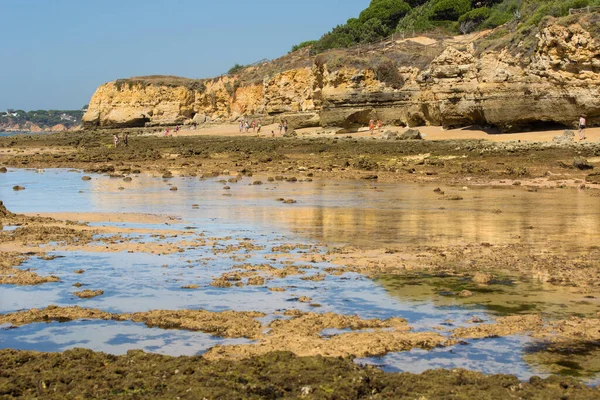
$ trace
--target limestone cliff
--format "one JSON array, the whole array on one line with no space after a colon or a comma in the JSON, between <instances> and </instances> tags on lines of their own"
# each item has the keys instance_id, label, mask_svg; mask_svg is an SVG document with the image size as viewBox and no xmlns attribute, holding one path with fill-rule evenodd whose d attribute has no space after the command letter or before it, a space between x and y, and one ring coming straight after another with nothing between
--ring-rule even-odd
<instances>
[{"instance_id":1,"label":"limestone cliff","mask_svg":"<svg viewBox=\"0 0 600 400\"><path fill-rule=\"evenodd\" d=\"M587 114L588 125L600 125L600 42L578 22L567 26L552 24L542 29L529 47L523 43L490 51L482 51L477 47L482 36L453 38L442 41L410 39L390 43L392 50L373 51L365 56L373 58L371 65L353 66L341 59L317 57L312 60L312 67L299 67L265 75L263 83L251 83L242 78L229 76L203 81L197 85L181 84L163 84L142 79L133 79L108 83L99 87L91 100L83 121L86 127L144 126L201 123L212 121L233 121L243 116L259 115L280 118L285 116L295 128L311 126L340 126L348 128L366 124L370 118L380 119L387 124L402 124L412 126L425 124L455 127L475 124L498 127L508 131L539 123L555 123L571 127L581 113ZM413 56L412 52L428 52L431 56L425 63L405 62L395 52L394 73L395 81L391 83L375 66L376 60L409 42L413 43L407 54Z\"/></svg>"}]
</instances>

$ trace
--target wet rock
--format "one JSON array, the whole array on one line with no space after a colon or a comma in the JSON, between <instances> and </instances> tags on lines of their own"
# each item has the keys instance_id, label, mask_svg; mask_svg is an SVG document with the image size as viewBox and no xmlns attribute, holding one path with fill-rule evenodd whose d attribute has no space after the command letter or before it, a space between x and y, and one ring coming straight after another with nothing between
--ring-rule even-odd
<instances>
[{"instance_id":1,"label":"wet rock","mask_svg":"<svg viewBox=\"0 0 600 400\"><path fill-rule=\"evenodd\" d=\"M83 290L85 291L76 292L72 293L76 296L80 298L91 298L99 296L104 294L104 290L94 290L96 291L88 290Z\"/></svg>"},{"instance_id":2,"label":"wet rock","mask_svg":"<svg viewBox=\"0 0 600 400\"><path fill-rule=\"evenodd\" d=\"M310 303L312 300L312 298L306 296L302 296L298 298L298 301L304 303Z\"/></svg>"},{"instance_id":3,"label":"wet rock","mask_svg":"<svg viewBox=\"0 0 600 400\"><path fill-rule=\"evenodd\" d=\"M398 134L395 132L389 131L383 132L382 139L387 140L397 140L398 138Z\"/></svg>"},{"instance_id":4,"label":"wet rock","mask_svg":"<svg viewBox=\"0 0 600 400\"><path fill-rule=\"evenodd\" d=\"M74 284L71 286L79 288L80 287L84 286L82 283L78 282Z\"/></svg>"},{"instance_id":5,"label":"wet rock","mask_svg":"<svg viewBox=\"0 0 600 400\"><path fill-rule=\"evenodd\" d=\"M283 198L277 198L276 201L281 202L285 201L285 199Z\"/></svg>"},{"instance_id":6,"label":"wet rock","mask_svg":"<svg viewBox=\"0 0 600 400\"><path fill-rule=\"evenodd\" d=\"M463 290L457 295L460 297L466 298L467 297L472 297L474 295L473 292L472 292L468 290Z\"/></svg>"},{"instance_id":7,"label":"wet rock","mask_svg":"<svg viewBox=\"0 0 600 400\"><path fill-rule=\"evenodd\" d=\"M558 144L563 144L572 143L574 138L575 134L572 130L565 130L562 135L555 136L552 140L553 143Z\"/></svg>"},{"instance_id":8,"label":"wet rock","mask_svg":"<svg viewBox=\"0 0 600 400\"><path fill-rule=\"evenodd\" d=\"M469 323L482 323L486 321L476 316L475 316L473 317L466 322Z\"/></svg>"},{"instance_id":9,"label":"wet rock","mask_svg":"<svg viewBox=\"0 0 600 400\"><path fill-rule=\"evenodd\" d=\"M297 201L293 199L287 199L283 201L283 204L293 204L297 203Z\"/></svg>"},{"instance_id":10,"label":"wet rock","mask_svg":"<svg viewBox=\"0 0 600 400\"><path fill-rule=\"evenodd\" d=\"M89 176L83 176L81 179L84 181L90 181L92 178Z\"/></svg>"},{"instance_id":11,"label":"wet rock","mask_svg":"<svg viewBox=\"0 0 600 400\"><path fill-rule=\"evenodd\" d=\"M574 167L580 170L589 170L594 168L585 158L581 157L576 157L573 162L573 167Z\"/></svg>"},{"instance_id":12,"label":"wet rock","mask_svg":"<svg viewBox=\"0 0 600 400\"><path fill-rule=\"evenodd\" d=\"M262 185L263 183L262 181L258 180L255 181L251 184L254 185Z\"/></svg>"},{"instance_id":13,"label":"wet rock","mask_svg":"<svg viewBox=\"0 0 600 400\"><path fill-rule=\"evenodd\" d=\"M179 189L175 186L172 186L169 190L173 191L177 191Z\"/></svg>"},{"instance_id":14,"label":"wet rock","mask_svg":"<svg viewBox=\"0 0 600 400\"><path fill-rule=\"evenodd\" d=\"M75 270L74 273L77 274L81 274L85 273L85 270L83 269L77 269L79 270Z\"/></svg>"},{"instance_id":15,"label":"wet rock","mask_svg":"<svg viewBox=\"0 0 600 400\"><path fill-rule=\"evenodd\" d=\"M493 279L493 275L488 273L478 272L477 271L473 277L472 276L472 280L474 283L483 284L489 284Z\"/></svg>"},{"instance_id":16,"label":"wet rock","mask_svg":"<svg viewBox=\"0 0 600 400\"><path fill-rule=\"evenodd\" d=\"M5 173L7 172L7 168L5 167L0 167L0 173Z\"/></svg>"},{"instance_id":17,"label":"wet rock","mask_svg":"<svg viewBox=\"0 0 600 400\"><path fill-rule=\"evenodd\" d=\"M224 186L223 189L225 190L229 190L232 188L229 186Z\"/></svg>"},{"instance_id":18,"label":"wet rock","mask_svg":"<svg viewBox=\"0 0 600 400\"><path fill-rule=\"evenodd\" d=\"M367 180L376 180L378 179L378 175L371 174L369 175L362 176L362 179Z\"/></svg>"},{"instance_id":19,"label":"wet rock","mask_svg":"<svg viewBox=\"0 0 600 400\"><path fill-rule=\"evenodd\" d=\"M132 180L132 178L130 177L125 177L124 176L123 181L127 182L131 182Z\"/></svg>"},{"instance_id":20,"label":"wet rock","mask_svg":"<svg viewBox=\"0 0 600 400\"><path fill-rule=\"evenodd\" d=\"M270 291L275 292L285 292L286 290L285 288L277 287L273 287L269 288Z\"/></svg>"},{"instance_id":21,"label":"wet rock","mask_svg":"<svg viewBox=\"0 0 600 400\"><path fill-rule=\"evenodd\" d=\"M11 217L15 215L16 214L14 214L8 210L7 209L4 205L2 201L0 201L0 216L4 218Z\"/></svg>"},{"instance_id":22,"label":"wet rock","mask_svg":"<svg viewBox=\"0 0 600 400\"><path fill-rule=\"evenodd\" d=\"M24 187L19 185L15 185L14 187L13 185L13 190L16 191L21 191L27 189Z\"/></svg>"},{"instance_id":23,"label":"wet rock","mask_svg":"<svg viewBox=\"0 0 600 400\"><path fill-rule=\"evenodd\" d=\"M253 286L261 286L265 284L265 278L261 276L256 276L248 279L247 284Z\"/></svg>"},{"instance_id":24,"label":"wet rock","mask_svg":"<svg viewBox=\"0 0 600 400\"><path fill-rule=\"evenodd\" d=\"M419 130L415 129L408 129L408 130L404 132L396 138L399 140L421 140L423 139L421 134Z\"/></svg>"},{"instance_id":25,"label":"wet rock","mask_svg":"<svg viewBox=\"0 0 600 400\"><path fill-rule=\"evenodd\" d=\"M193 289L197 289L201 286L194 284L189 284L191 285L187 285L181 286L181 289L187 289L191 290Z\"/></svg>"},{"instance_id":26,"label":"wet rock","mask_svg":"<svg viewBox=\"0 0 600 400\"><path fill-rule=\"evenodd\" d=\"M216 278L218 279L214 279L211 283L210 286L222 288L230 288L232 287L232 283L229 281L225 279L221 278Z\"/></svg>"},{"instance_id":27,"label":"wet rock","mask_svg":"<svg viewBox=\"0 0 600 400\"><path fill-rule=\"evenodd\" d=\"M586 181L591 182L595 182L600 181L600 172L595 172L588 175L587 174Z\"/></svg>"},{"instance_id":28,"label":"wet rock","mask_svg":"<svg viewBox=\"0 0 600 400\"><path fill-rule=\"evenodd\" d=\"M456 201L463 200L463 198L461 196L457 195L448 195L440 198L441 200Z\"/></svg>"}]
</instances>

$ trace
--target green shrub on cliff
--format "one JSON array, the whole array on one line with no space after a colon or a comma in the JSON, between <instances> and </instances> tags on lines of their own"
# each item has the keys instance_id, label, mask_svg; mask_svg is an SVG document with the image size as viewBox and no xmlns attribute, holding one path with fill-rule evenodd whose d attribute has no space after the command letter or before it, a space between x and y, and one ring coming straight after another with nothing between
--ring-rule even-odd
<instances>
[{"instance_id":1,"label":"green shrub on cliff","mask_svg":"<svg viewBox=\"0 0 600 400\"><path fill-rule=\"evenodd\" d=\"M293 45L290 52L294 52L304 48L312 46L315 42L316 44L316 40L308 40L310 41L305 41L300 43L296 45Z\"/></svg>"},{"instance_id":2,"label":"green shrub on cliff","mask_svg":"<svg viewBox=\"0 0 600 400\"><path fill-rule=\"evenodd\" d=\"M439 0L434 2L432 6L432 19L438 21L456 21L464 14L471 10L471 0Z\"/></svg>"},{"instance_id":3,"label":"green shrub on cliff","mask_svg":"<svg viewBox=\"0 0 600 400\"><path fill-rule=\"evenodd\" d=\"M245 68L245 66L237 63L235 65L228 70L227 74L229 75L233 75L239 72Z\"/></svg>"},{"instance_id":4,"label":"green shrub on cliff","mask_svg":"<svg viewBox=\"0 0 600 400\"><path fill-rule=\"evenodd\" d=\"M600 0L372 0L367 8L361 12L357 18L352 18L323 35L318 41L311 43L313 51L317 53L328 49L348 47L363 43L373 42L388 36L395 32L407 34L418 33L436 30L449 34L468 33L475 30L495 28L510 22L516 23L509 29L523 32L527 29L537 28L546 16L557 17L568 15L569 9L600 5Z\"/></svg>"}]
</instances>

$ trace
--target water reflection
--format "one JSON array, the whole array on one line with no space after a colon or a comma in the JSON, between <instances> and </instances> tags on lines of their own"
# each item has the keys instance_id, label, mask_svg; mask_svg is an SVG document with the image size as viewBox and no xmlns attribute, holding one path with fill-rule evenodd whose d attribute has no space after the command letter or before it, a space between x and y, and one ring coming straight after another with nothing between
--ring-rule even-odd
<instances>
[{"instance_id":1,"label":"water reflection","mask_svg":"<svg viewBox=\"0 0 600 400\"><path fill-rule=\"evenodd\" d=\"M483 310L487 313L499 316L534 313L554 318L567 318L571 316L594 316L600 309L600 290L592 291L575 287L557 286L535 281L527 281L511 277L500 278L488 285L479 285L473 282L468 278L416 275L408 277L391 276L378 278L375 282L379 284L393 297L401 301L416 302L431 302L438 307L459 307L475 311ZM472 297L460 297L459 293L465 289L473 293Z\"/></svg>"}]
</instances>

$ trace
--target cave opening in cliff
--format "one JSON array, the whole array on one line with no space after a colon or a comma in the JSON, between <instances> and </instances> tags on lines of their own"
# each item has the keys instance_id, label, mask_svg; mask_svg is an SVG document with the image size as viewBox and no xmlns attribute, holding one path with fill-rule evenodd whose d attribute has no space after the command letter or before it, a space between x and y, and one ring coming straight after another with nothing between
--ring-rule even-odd
<instances>
[{"instance_id":1,"label":"cave opening in cliff","mask_svg":"<svg viewBox=\"0 0 600 400\"><path fill-rule=\"evenodd\" d=\"M346 117L342 124L342 127L349 131L353 130L357 130L361 127L368 126L370 120L376 118L374 111L371 109L367 109L365 110L361 110L353 113Z\"/></svg>"}]
</instances>

